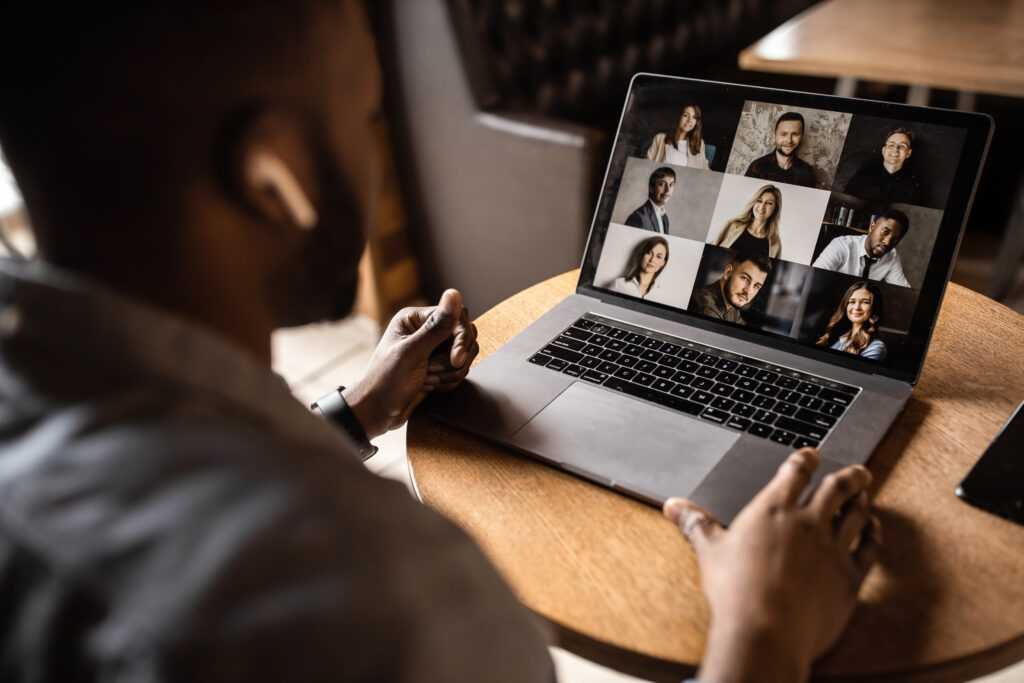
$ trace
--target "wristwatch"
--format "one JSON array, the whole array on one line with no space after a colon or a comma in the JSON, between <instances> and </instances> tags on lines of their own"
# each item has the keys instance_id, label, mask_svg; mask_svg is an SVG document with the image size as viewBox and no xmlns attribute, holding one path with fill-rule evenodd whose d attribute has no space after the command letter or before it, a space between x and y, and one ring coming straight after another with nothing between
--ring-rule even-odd
<instances>
[{"instance_id":1,"label":"wristwatch","mask_svg":"<svg viewBox=\"0 0 1024 683\"><path fill-rule=\"evenodd\" d=\"M318 412L324 417L329 419L341 428L353 441L362 460L365 461L377 453L378 447L371 444L363 428L343 396L344 386L339 386L322 396L310 405L311 410Z\"/></svg>"}]
</instances>

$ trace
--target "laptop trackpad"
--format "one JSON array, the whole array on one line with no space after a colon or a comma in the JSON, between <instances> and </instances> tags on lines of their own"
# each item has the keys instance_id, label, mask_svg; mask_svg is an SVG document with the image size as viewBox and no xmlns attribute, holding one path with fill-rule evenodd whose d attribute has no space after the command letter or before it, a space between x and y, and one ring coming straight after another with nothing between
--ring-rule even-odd
<instances>
[{"instance_id":1,"label":"laptop trackpad","mask_svg":"<svg viewBox=\"0 0 1024 683\"><path fill-rule=\"evenodd\" d=\"M661 501L671 496L688 496L739 437L739 433L712 425L691 417L581 382L571 385L511 437L512 442L518 447L609 485L625 489L655 501Z\"/></svg>"}]
</instances>

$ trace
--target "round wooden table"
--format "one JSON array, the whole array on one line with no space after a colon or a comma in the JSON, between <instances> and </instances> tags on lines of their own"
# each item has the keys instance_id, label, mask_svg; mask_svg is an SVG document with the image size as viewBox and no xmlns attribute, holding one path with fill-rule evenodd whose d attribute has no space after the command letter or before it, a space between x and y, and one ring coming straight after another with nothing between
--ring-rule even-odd
<instances>
[{"instance_id":1,"label":"round wooden table","mask_svg":"<svg viewBox=\"0 0 1024 683\"><path fill-rule=\"evenodd\" d=\"M874 476L875 500L885 537L885 555L869 575L861 593L861 602L841 643L818 663L814 674L823 678L877 680L959 680L988 673L1024 658L1024 527L975 509L954 496L956 486L1024 396L1024 317L966 288L949 285L919 385L868 465ZM694 556L686 541L658 510L420 416L410 421L407 438L410 473L420 499L459 523L478 541L524 603L552 624L560 645L596 662L652 680L678 680L692 674L704 649L708 614ZM575 289L576 271L547 280L510 298L478 318L482 359Z\"/></svg>"}]
</instances>

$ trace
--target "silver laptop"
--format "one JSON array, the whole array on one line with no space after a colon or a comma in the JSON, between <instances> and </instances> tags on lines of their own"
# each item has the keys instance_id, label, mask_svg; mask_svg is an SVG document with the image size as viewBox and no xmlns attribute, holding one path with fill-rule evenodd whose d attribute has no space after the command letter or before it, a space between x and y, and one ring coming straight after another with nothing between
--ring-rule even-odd
<instances>
[{"instance_id":1,"label":"silver laptop","mask_svg":"<svg viewBox=\"0 0 1024 683\"><path fill-rule=\"evenodd\" d=\"M691 498L727 524L767 481L791 450L808 444L819 448L823 462L816 478L847 465L865 463L906 402L918 378L991 135L992 121L984 115L640 74L631 83L582 263L576 291L472 370L459 390L430 400L427 410L438 419L654 505L673 495Z\"/></svg>"}]
</instances>

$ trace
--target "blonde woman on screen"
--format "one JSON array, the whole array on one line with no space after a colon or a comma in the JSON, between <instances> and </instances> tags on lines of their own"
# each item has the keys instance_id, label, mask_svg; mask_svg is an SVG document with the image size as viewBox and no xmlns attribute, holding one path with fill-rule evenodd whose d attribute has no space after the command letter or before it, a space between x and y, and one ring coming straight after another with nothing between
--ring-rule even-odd
<instances>
[{"instance_id":1,"label":"blonde woman on screen","mask_svg":"<svg viewBox=\"0 0 1024 683\"><path fill-rule=\"evenodd\" d=\"M739 250L766 254L771 258L781 258L781 240L779 232L779 224L781 217L782 204L781 191L775 185L765 185L758 190L741 215L727 222L716 240L715 245Z\"/></svg>"}]
</instances>

